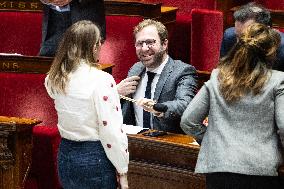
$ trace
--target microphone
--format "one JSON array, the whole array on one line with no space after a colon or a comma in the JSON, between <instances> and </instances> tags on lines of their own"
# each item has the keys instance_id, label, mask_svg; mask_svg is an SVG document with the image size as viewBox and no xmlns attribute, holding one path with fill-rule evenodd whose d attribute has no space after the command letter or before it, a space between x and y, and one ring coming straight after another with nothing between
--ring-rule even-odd
<instances>
[{"instance_id":1,"label":"microphone","mask_svg":"<svg viewBox=\"0 0 284 189\"><path fill-rule=\"evenodd\" d=\"M161 112L166 112L168 108L167 105L165 105L161 103L157 103L153 105L153 109L156 111Z\"/></svg>"}]
</instances>

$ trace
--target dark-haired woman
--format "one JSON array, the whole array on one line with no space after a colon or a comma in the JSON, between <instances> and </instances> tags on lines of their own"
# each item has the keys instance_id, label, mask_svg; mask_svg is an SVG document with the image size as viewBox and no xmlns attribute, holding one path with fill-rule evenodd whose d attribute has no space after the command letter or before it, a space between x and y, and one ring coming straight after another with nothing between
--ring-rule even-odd
<instances>
[{"instance_id":1,"label":"dark-haired woman","mask_svg":"<svg viewBox=\"0 0 284 189\"><path fill-rule=\"evenodd\" d=\"M60 44L54 60L47 77L45 83L47 91L54 101L58 116L58 126L60 134L62 138L58 154L58 168L60 180L64 189L117 189L117 174L119 178L119 183L122 189L128 189L127 174L129 158L127 137L122 128L122 116L119 98L115 82L112 76L107 73L97 69L97 59L101 44L100 41L100 32L97 26L90 21L79 21L71 26L66 32Z\"/></svg>"},{"instance_id":2,"label":"dark-haired woman","mask_svg":"<svg viewBox=\"0 0 284 189\"><path fill-rule=\"evenodd\" d=\"M277 172L279 165L283 163L281 149L284 144L282 139L282 145L279 139L284 137L284 73L270 69L280 42L280 37L278 33L272 29L261 24L253 24L247 28L229 54L221 60L218 68L212 71L211 78L202 88L187 108L182 117L181 126L186 133L196 138L201 144L198 160L196 165L195 172L206 174L206 185L207 189L267 189L280 188L278 181ZM209 126L207 128L201 123L207 115Z\"/></svg>"}]
</instances>

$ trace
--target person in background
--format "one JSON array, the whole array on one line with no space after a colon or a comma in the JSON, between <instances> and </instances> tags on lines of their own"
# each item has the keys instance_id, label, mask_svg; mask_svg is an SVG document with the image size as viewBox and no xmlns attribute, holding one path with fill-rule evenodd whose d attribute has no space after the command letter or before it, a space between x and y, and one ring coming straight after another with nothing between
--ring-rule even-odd
<instances>
[{"instance_id":1,"label":"person in background","mask_svg":"<svg viewBox=\"0 0 284 189\"><path fill-rule=\"evenodd\" d=\"M183 133L180 127L180 119L183 112L196 93L197 89L197 75L194 67L179 60L174 60L167 54L168 46L168 33L166 27L158 21L147 19L138 24L134 29L135 46L137 56L140 61L136 63L130 68L127 79L121 81L118 85L118 91L120 95L127 95L132 98L137 99L137 103L126 101L122 103L123 110L124 124L137 125L152 129L178 133ZM164 105L168 108L162 112L155 111L151 108L154 103L159 103Z\"/></svg>"},{"instance_id":2,"label":"person in background","mask_svg":"<svg viewBox=\"0 0 284 189\"><path fill-rule=\"evenodd\" d=\"M237 10L234 12L235 26L236 27L231 27L225 30L221 46L221 54L220 52L221 57L225 56L237 41L239 37L246 27L247 28L250 24L255 23L260 23L270 27L272 27L272 21L270 13L267 9L260 5L255 3L256 2L252 2L242 6ZM276 57L275 62L273 65L273 69L279 70L280 71L284 71L284 33L280 32L279 33L281 37L281 43L277 51L277 59Z\"/></svg>"},{"instance_id":3,"label":"person in background","mask_svg":"<svg viewBox=\"0 0 284 189\"><path fill-rule=\"evenodd\" d=\"M226 57L221 59L220 63L216 69L212 71L211 77L201 89L189 105L182 116L181 125L182 129L189 135L193 136L201 145L195 170L196 173L202 173L206 174L206 188L209 189L275 189L280 188L278 181L277 172L279 165L283 163L283 157L281 153L284 143L284 73L271 69L273 63L280 43L280 36L278 32L262 24L255 23L249 25L240 36L238 41ZM208 115L208 127L204 126L202 122ZM279 140L282 139L282 147Z\"/></svg>"},{"instance_id":4,"label":"person in background","mask_svg":"<svg viewBox=\"0 0 284 189\"><path fill-rule=\"evenodd\" d=\"M41 56L45 56L54 57L58 44L61 39L63 34L69 26L78 21L83 20L89 20L94 22L100 28L102 40L105 40L105 11L104 0L40 0L43 4L43 12L42 35L42 42L39 54Z\"/></svg>"},{"instance_id":5,"label":"person in background","mask_svg":"<svg viewBox=\"0 0 284 189\"><path fill-rule=\"evenodd\" d=\"M55 106L58 116L58 127L62 140L60 144L58 155L58 167L59 177L63 188L70 189L89 189L93 188L106 189L117 189L117 175L122 189L128 189L127 176L129 157L127 136L122 129L123 121L118 93L114 79L111 75L98 69L97 58L100 51L101 45L100 31L96 25L90 21L83 20L74 24L68 29L64 35L45 81L45 86L48 93L54 100Z\"/></svg>"}]
</instances>

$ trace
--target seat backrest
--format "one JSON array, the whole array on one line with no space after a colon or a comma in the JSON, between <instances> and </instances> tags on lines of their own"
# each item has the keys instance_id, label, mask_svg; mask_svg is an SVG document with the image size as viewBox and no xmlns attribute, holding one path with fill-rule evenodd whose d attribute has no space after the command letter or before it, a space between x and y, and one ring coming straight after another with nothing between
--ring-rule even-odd
<instances>
[{"instance_id":1,"label":"seat backrest","mask_svg":"<svg viewBox=\"0 0 284 189\"><path fill-rule=\"evenodd\" d=\"M284 33L284 28L280 27L282 28L278 27L276 27L274 28L278 30L283 33Z\"/></svg>"},{"instance_id":2,"label":"seat backrest","mask_svg":"<svg viewBox=\"0 0 284 189\"><path fill-rule=\"evenodd\" d=\"M0 42L1 40L0 47L0 53L16 53L24 55L35 56L38 54L40 47L41 42L41 38L42 12L26 12L16 11L14 12L0 12Z\"/></svg>"},{"instance_id":3,"label":"seat backrest","mask_svg":"<svg viewBox=\"0 0 284 189\"><path fill-rule=\"evenodd\" d=\"M191 64L197 69L203 71L212 71L217 65L219 61L220 48L223 34L223 16L222 12L213 10L199 9L192 9L192 16L191 39Z\"/></svg>"},{"instance_id":4,"label":"seat backrest","mask_svg":"<svg viewBox=\"0 0 284 189\"><path fill-rule=\"evenodd\" d=\"M0 115L5 116L12 116L19 117L34 118L43 121L40 125L57 126L57 116L53 101L48 95L46 91L44 86L44 82L45 74L34 74L14 73L10 73L0 72Z\"/></svg>"},{"instance_id":5,"label":"seat backrest","mask_svg":"<svg viewBox=\"0 0 284 189\"><path fill-rule=\"evenodd\" d=\"M139 22L143 20L143 18L139 16L106 16L106 40L102 47L100 54L100 60L99 58L100 63L108 63L115 64L112 74L117 82L125 78L126 78L129 68L137 61L137 57L135 51L133 34L133 29Z\"/></svg>"}]
</instances>

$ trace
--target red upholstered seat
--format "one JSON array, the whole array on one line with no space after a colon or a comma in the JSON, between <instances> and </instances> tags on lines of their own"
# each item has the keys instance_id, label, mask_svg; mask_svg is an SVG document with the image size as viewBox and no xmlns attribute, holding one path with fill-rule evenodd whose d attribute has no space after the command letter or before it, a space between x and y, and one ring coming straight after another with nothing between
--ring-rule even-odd
<instances>
[{"instance_id":1,"label":"red upholstered seat","mask_svg":"<svg viewBox=\"0 0 284 189\"><path fill-rule=\"evenodd\" d=\"M191 31L191 23L192 19L191 14L183 14L185 15L181 15L177 16L175 25L169 37L169 54L172 58L181 60L187 63L190 63L190 57Z\"/></svg>"},{"instance_id":2,"label":"red upholstered seat","mask_svg":"<svg viewBox=\"0 0 284 189\"><path fill-rule=\"evenodd\" d=\"M25 183L24 188L27 189L39 189L37 179L34 177L30 175L28 175L28 176Z\"/></svg>"},{"instance_id":3,"label":"red upholstered seat","mask_svg":"<svg viewBox=\"0 0 284 189\"><path fill-rule=\"evenodd\" d=\"M284 28L276 27L274 28L280 31L280 32L284 33Z\"/></svg>"},{"instance_id":4,"label":"red upholstered seat","mask_svg":"<svg viewBox=\"0 0 284 189\"><path fill-rule=\"evenodd\" d=\"M48 95L43 84L44 82L45 74L34 74L12 73L0 73L0 115L7 116L12 116L32 118L36 118L43 121L41 125L57 126L57 116L52 99Z\"/></svg>"},{"instance_id":5,"label":"red upholstered seat","mask_svg":"<svg viewBox=\"0 0 284 189\"><path fill-rule=\"evenodd\" d=\"M36 178L38 185L39 189L57 189L61 188L61 186L58 178L57 163L57 155L59 146L61 139L59 132L57 127L43 126L35 126L33 129L33 143L32 164L31 175ZM28 189L30 188L25 188Z\"/></svg>"},{"instance_id":6,"label":"red upholstered seat","mask_svg":"<svg viewBox=\"0 0 284 189\"><path fill-rule=\"evenodd\" d=\"M117 82L125 78L126 78L129 69L137 60L134 44L134 39L132 34L133 30L133 27L137 25L143 18L139 16L106 16L106 40L102 47L100 54L100 63L108 63L115 64L112 74Z\"/></svg>"},{"instance_id":7,"label":"red upholstered seat","mask_svg":"<svg viewBox=\"0 0 284 189\"><path fill-rule=\"evenodd\" d=\"M195 8L205 9L209 9L213 10L216 9L216 0L179 0L162 0L163 4L163 6L169 6L178 7L179 9L177 13L178 16L187 14L191 14L191 10Z\"/></svg>"},{"instance_id":8,"label":"red upholstered seat","mask_svg":"<svg viewBox=\"0 0 284 189\"><path fill-rule=\"evenodd\" d=\"M35 74L13 73L6 73L2 72L0 75L0 115L31 118L35 118L44 121L39 126L35 126L33 130L33 144L34 144L32 156L32 164L31 173L28 178L26 185L26 189L34 189L37 185L39 189L53 189L60 188L60 186L57 175L57 152L60 141L60 137L57 126L57 115L54 106L53 100L48 95L44 86L44 82L45 74Z\"/></svg>"},{"instance_id":9,"label":"red upholstered seat","mask_svg":"<svg viewBox=\"0 0 284 189\"><path fill-rule=\"evenodd\" d=\"M209 71L212 66L212 62L209 67L203 64L197 63L195 58L198 56L203 56L198 58L204 59L203 55L205 56L212 55L212 53L204 52L206 53L199 52L191 45L197 45L196 42L202 41L204 43L212 36L205 33L207 31L209 27L213 28L218 27L216 28L222 27L222 23L217 22L221 26L215 26L216 22L214 23L209 22L203 23L199 23L207 28L207 30L202 31L202 28L193 28L192 21L193 23L192 10L195 9L204 9L215 10L217 5L216 4L216 0L190 0L192 1L184 0L162 0L164 6L173 6L179 8L177 14L175 26L173 30L172 34L169 39L169 54L175 59L179 59L183 61L191 64L195 66L198 65L197 69ZM208 12L206 11L200 11L194 14L200 14L200 18L208 16ZM209 13L212 15L210 16L215 16L220 13L214 14ZM197 31L202 33L202 35L197 35ZM211 43L215 38L215 37L210 40ZM193 40L193 36L197 38ZM196 32L193 35L192 32ZM214 43L218 43L215 40ZM211 51L215 52L215 49ZM194 53L198 52L198 54ZM200 50L200 48L197 49Z\"/></svg>"},{"instance_id":10,"label":"red upholstered seat","mask_svg":"<svg viewBox=\"0 0 284 189\"><path fill-rule=\"evenodd\" d=\"M216 67L219 61L220 48L223 34L223 17L222 12L217 11L213 10L199 9L193 9L192 12L191 40L191 63L197 70L210 71Z\"/></svg>"},{"instance_id":11,"label":"red upholstered seat","mask_svg":"<svg viewBox=\"0 0 284 189\"><path fill-rule=\"evenodd\" d=\"M39 52L41 41L41 34L42 12L23 12L17 11L19 12L0 12L0 34L1 32L0 39L1 43L0 48L0 53L16 53L25 55L36 56Z\"/></svg>"}]
</instances>

